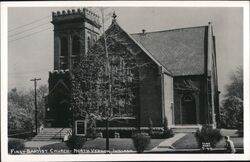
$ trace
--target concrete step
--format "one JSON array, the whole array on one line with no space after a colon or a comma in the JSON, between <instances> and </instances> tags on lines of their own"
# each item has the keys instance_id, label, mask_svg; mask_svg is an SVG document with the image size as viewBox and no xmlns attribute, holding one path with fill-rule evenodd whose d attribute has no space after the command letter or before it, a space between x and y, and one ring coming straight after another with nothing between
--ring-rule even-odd
<instances>
[{"instance_id":1,"label":"concrete step","mask_svg":"<svg viewBox=\"0 0 250 162\"><path fill-rule=\"evenodd\" d=\"M33 137L32 141L45 141L56 140L60 140L64 139L64 138L68 133L71 129L69 128L43 128L41 132L37 135L34 137Z\"/></svg>"}]
</instances>

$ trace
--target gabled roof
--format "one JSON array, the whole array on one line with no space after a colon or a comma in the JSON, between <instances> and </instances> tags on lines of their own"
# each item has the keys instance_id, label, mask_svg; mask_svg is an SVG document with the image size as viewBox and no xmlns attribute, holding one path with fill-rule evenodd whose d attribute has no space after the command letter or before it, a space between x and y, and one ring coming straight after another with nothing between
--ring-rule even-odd
<instances>
[{"instance_id":1,"label":"gabled roof","mask_svg":"<svg viewBox=\"0 0 250 162\"><path fill-rule=\"evenodd\" d=\"M207 33L207 26L202 26L196 27L177 29L155 32L132 34L130 35L142 46L159 62L175 76L190 75L197 75L204 74L205 62L206 45Z\"/></svg>"},{"instance_id":2,"label":"gabled roof","mask_svg":"<svg viewBox=\"0 0 250 162\"><path fill-rule=\"evenodd\" d=\"M156 60L152 54L149 54L151 53L147 50L138 42L129 34L119 25L115 19L113 19L112 23L109 27L105 32L106 34L110 31L115 29L116 31L117 29L123 32L129 39L130 40L135 44L136 44L139 49L140 47L140 51L141 50L155 62L153 63L155 63L160 67L161 67L164 73L172 76L172 73L157 60ZM103 35L99 38L101 39L103 36ZM124 42L120 42L121 44ZM124 43L126 43L125 41Z\"/></svg>"}]
</instances>

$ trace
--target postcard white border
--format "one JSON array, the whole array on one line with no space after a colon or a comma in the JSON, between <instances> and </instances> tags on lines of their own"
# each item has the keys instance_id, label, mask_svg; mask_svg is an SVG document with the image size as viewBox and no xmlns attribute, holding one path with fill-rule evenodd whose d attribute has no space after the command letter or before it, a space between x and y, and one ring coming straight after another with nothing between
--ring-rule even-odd
<instances>
[{"instance_id":1,"label":"postcard white border","mask_svg":"<svg viewBox=\"0 0 250 162\"><path fill-rule=\"evenodd\" d=\"M249 52L249 2L245 1L174 1L84 1L63 1L51 2L53 1L46 2L43 1L39 2L1 2L1 73L1 155L3 161L21 161L25 162L32 161L135 161L150 161L155 160L159 161L170 160L191 160L189 161L198 160L249 160L250 158L249 123L250 125L249 116ZM90 6L101 7L109 6L118 7L188 7L244 7L244 57L244 110L244 154L164 154L122 154L82 155L8 155L7 150L7 117L7 90L8 92L7 83L7 72L8 62L7 58L8 51L7 36L8 30L7 26L8 14L7 16L8 7L69 7L67 6L78 7Z\"/></svg>"}]
</instances>

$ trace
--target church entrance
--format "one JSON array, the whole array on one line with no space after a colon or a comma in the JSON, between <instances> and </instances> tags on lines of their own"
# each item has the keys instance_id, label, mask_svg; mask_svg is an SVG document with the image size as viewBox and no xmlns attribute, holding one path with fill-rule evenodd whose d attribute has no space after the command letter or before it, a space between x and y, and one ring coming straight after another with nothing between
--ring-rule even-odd
<instances>
[{"instance_id":1,"label":"church entrance","mask_svg":"<svg viewBox=\"0 0 250 162\"><path fill-rule=\"evenodd\" d=\"M182 114L182 124L195 124L197 123L196 112L196 106L195 99L192 94L185 94L182 99L182 111L181 116Z\"/></svg>"},{"instance_id":2,"label":"church entrance","mask_svg":"<svg viewBox=\"0 0 250 162\"><path fill-rule=\"evenodd\" d=\"M56 119L55 126L58 127L69 127L69 121L71 112L69 111L68 107L68 103L66 102L62 102L62 104L61 102L57 108L57 112L56 110L57 113L55 115L55 121Z\"/></svg>"}]
</instances>

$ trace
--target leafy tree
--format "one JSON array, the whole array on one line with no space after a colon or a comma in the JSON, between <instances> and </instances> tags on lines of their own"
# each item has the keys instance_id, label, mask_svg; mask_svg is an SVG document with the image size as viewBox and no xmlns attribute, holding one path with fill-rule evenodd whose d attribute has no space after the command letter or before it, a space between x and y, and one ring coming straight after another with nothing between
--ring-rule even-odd
<instances>
[{"instance_id":1,"label":"leafy tree","mask_svg":"<svg viewBox=\"0 0 250 162\"><path fill-rule=\"evenodd\" d=\"M227 85L226 86L226 90L227 92L225 96L228 97L233 97L233 96L241 99L242 101L243 99L243 71L242 67L239 67L235 72L231 73L230 77L230 81L232 81Z\"/></svg>"},{"instance_id":2,"label":"leafy tree","mask_svg":"<svg viewBox=\"0 0 250 162\"><path fill-rule=\"evenodd\" d=\"M221 121L222 127L230 128L234 128L243 129L243 70L242 68L238 68L236 71L231 74L230 78L231 82L226 87L227 92L225 96L226 96L226 99L224 99L221 109Z\"/></svg>"},{"instance_id":3,"label":"leafy tree","mask_svg":"<svg viewBox=\"0 0 250 162\"><path fill-rule=\"evenodd\" d=\"M15 88L8 92L8 128L9 132L14 132L22 130L30 130L35 128L35 124L34 97L34 90L24 91L19 91ZM45 93L47 93L47 86L43 85L44 86L40 86L37 90L38 116L38 122L41 123L43 122L44 116L43 117L45 107L44 106L45 103L44 98Z\"/></svg>"},{"instance_id":4,"label":"leafy tree","mask_svg":"<svg viewBox=\"0 0 250 162\"><path fill-rule=\"evenodd\" d=\"M106 118L112 118L124 116L133 116L136 104L135 100L139 81L139 69L150 65L150 63L141 62L137 55L131 54L126 45L123 44L124 40L120 40L123 33L119 27L106 31L106 41L103 36L102 36L88 52L87 56L83 55L79 64L72 74L72 98L71 105L74 111L75 116L81 117L85 117L91 114L95 114L96 117L101 119ZM107 45L108 57L106 56L105 41Z\"/></svg>"},{"instance_id":5,"label":"leafy tree","mask_svg":"<svg viewBox=\"0 0 250 162\"><path fill-rule=\"evenodd\" d=\"M115 15L111 25L94 45L93 47L89 49L87 55L81 55L82 57L78 66L73 71L71 75L72 82L71 104L72 110L73 108L74 119L79 118L89 118L90 115L94 115L96 119L101 119L106 121L106 149L109 150L109 138L108 133L109 121L126 116L135 116L135 107L137 107L136 98L139 86L139 69L146 66L150 66L153 61L147 61L139 56L140 51L133 51L135 47L131 47L132 42L128 36L119 26L116 22Z\"/></svg>"}]
</instances>

